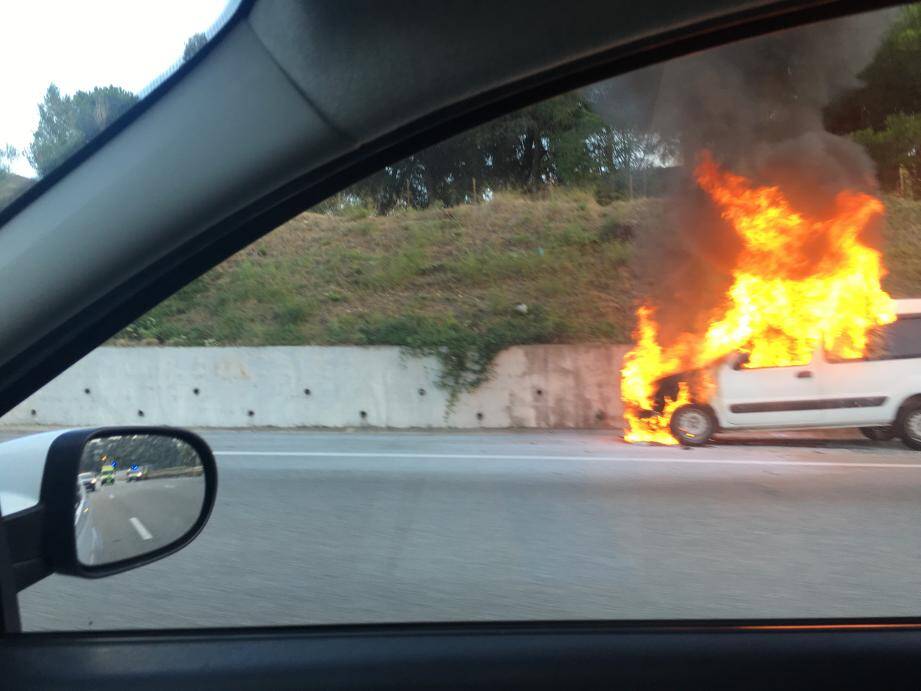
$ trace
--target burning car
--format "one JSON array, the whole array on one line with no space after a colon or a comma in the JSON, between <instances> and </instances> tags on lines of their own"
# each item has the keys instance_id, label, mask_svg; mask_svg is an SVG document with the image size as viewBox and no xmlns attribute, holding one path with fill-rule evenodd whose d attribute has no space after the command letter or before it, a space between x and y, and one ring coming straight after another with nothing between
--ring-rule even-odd
<instances>
[{"instance_id":1,"label":"burning car","mask_svg":"<svg viewBox=\"0 0 921 691\"><path fill-rule=\"evenodd\" d=\"M803 197L777 184L761 185L718 164L708 151L701 151L693 174L702 195L729 233L737 247L719 266L712 261L706 266L725 275L725 287L689 325L680 329L661 321L653 301L639 306L633 348L625 355L621 376L621 395L624 405L626 442L703 444L719 429L758 429L860 427L871 438L899 435L910 447L921 449L921 300L893 300L881 283L886 273L882 253L870 240L886 209L872 190L841 187L821 205L803 204Z\"/></svg>"},{"instance_id":2,"label":"burning car","mask_svg":"<svg viewBox=\"0 0 921 691\"><path fill-rule=\"evenodd\" d=\"M870 439L900 438L910 448L921 450L921 299L895 301L897 318L894 322L877 327L870 332L866 351L861 357L845 358L828 351L820 344L807 362L797 365L750 367L746 353L734 353L706 369L672 375L657 381L654 407L647 415L661 415L669 401L679 400L680 392L692 389L694 376L712 381L713 387L705 403L691 399L674 408L668 416L668 427L675 440L684 445L703 445L718 431L765 429L823 428L858 428Z\"/></svg>"}]
</instances>

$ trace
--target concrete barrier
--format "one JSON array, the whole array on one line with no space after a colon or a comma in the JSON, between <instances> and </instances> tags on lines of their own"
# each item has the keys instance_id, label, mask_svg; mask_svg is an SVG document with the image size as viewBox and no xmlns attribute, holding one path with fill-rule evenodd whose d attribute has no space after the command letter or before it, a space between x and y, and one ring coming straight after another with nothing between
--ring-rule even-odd
<instances>
[{"instance_id":1,"label":"concrete barrier","mask_svg":"<svg viewBox=\"0 0 921 691\"><path fill-rule=\"evenodd\" d=\"M451 412L447 411L448 393L435 386L440 366L436 359L409 357L396 347L345 347L181 348L160 347L99 348L0 419L0 426L161 424L194 427L226 427L545 428L620 427L622 410L619 393L619 371L625 346L581 345L541 345L509 348L497 357L494 377L476 391L462 395Z\"/></svg>"}]
</instances>

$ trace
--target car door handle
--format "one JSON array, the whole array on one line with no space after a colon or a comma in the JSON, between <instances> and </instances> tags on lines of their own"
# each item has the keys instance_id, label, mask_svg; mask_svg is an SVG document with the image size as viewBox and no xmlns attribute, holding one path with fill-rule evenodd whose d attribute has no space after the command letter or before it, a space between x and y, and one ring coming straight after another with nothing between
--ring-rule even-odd
<instances>
[{"instance_id":1,"label":"car door handle","mask_svg":"<svg viewBox=\"0 0 921 691\"><path fill-rule=\"evenodd\" d=\"M805 379L806 378L812 378L814 374L810 371L799 371L796 375L797 378Z\"/></svg>"}]
</instances>

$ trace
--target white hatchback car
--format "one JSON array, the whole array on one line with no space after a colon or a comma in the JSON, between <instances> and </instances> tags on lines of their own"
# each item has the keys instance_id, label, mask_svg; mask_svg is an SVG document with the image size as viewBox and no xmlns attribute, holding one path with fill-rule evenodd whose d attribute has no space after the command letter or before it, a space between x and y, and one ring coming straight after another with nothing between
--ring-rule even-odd
<instances>
[{"instance_id":1,"label":"white hatchback car","mask_svg":"<svg viewBox=\"0 0 921 691\"><path fill-rule=\"evenodd\" d=\"M743 356L731 356L715 367L716 392L708 404L691 403L675 410L670 421L670 429L677 440L684 445L704 445L715 432L737 430L815 428L858 428L870 439L881 440L899 437L910 448L921 450L921 299L896 300L897 321L874 330L866 357L855 360L842 360L829 356L820 346L806 365L762 368L743 368Z\"/></svg>"}]
</instances>

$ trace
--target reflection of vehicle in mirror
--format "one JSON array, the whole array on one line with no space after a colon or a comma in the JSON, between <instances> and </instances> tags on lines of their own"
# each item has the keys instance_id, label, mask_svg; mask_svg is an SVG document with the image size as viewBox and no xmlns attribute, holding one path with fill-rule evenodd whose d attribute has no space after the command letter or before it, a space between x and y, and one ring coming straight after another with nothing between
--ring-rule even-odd
<instances>
[{"instance_id":1,"label":"reflection of vehicle in mirror","mask_svg":"<svg viewBox=\"0 0 921 691\"><path fill-rule=\"evenodd\" d=\"M99 480L96 474L92 472L83 472L79 474L78 479L87 492L91 492L96 491Z\"/></svg>"},{"instance_id":2,"label":"reflection of vehicle in mirror","mask_svg":"<svg viewBox=\"0 0 921 691\"><path fill-rule=\"evenodd\" d=\"M114 468L110 466L104 466L100 469L99 476L99 485L115 484L116 472Z\"/></svg>"},{"instance_id":3,"label":"reflection of vehicle in mirror","mask_svg":"<svg viewBox=\"0 0 921 691\"><path fill-rule=\"evenodd\" d=\"M133 464L126 472L125 476L126 482L140 481L146 478L146 473L144 467Z\"/></svg>"},{"instance_id":4,"label":"reflection of vehicle in mirror","mask_svg":"<svg viewBox=\"0 0 921 691\"><path fill-rule=\"evenodd\" d=\"M871 331L867 354L863 358L843 360L833 357L820 346L809 361L797 366L748 368L744 352L725 359L707 372L716 388L707 403L694 401L675 410L670 419L670 431L681 444L702 446L715 432L747 429L858 428L870 439L883 440L897 436L910 448L921 450L921 299L896 301L898 320ZM683 373L659 381L657 403L673 397L680 382L700 373Z\"/></svg>"},{"instance_id":5,"label":"reflection of vehicle in mirror","mask_svg":"<svg viewBox=\"0 0 921 691\"><path fill-rule=\"evenodd\" d=\"M87 567L123 561L147 553L174 542L194 526L201 513L206 486L201 474L204 468L201 452L184 438L165 433L138 432L95 437L86 442L81 454L80 469L91 468L100 461L104 464L101 473L104 483L114 482L117 472L128 484L143 481L144 486L101 497L98 502L92 502L92 518L87 527L93 534L93 540L77 540L77 559Z\"/></svg>"}]
</instances>

